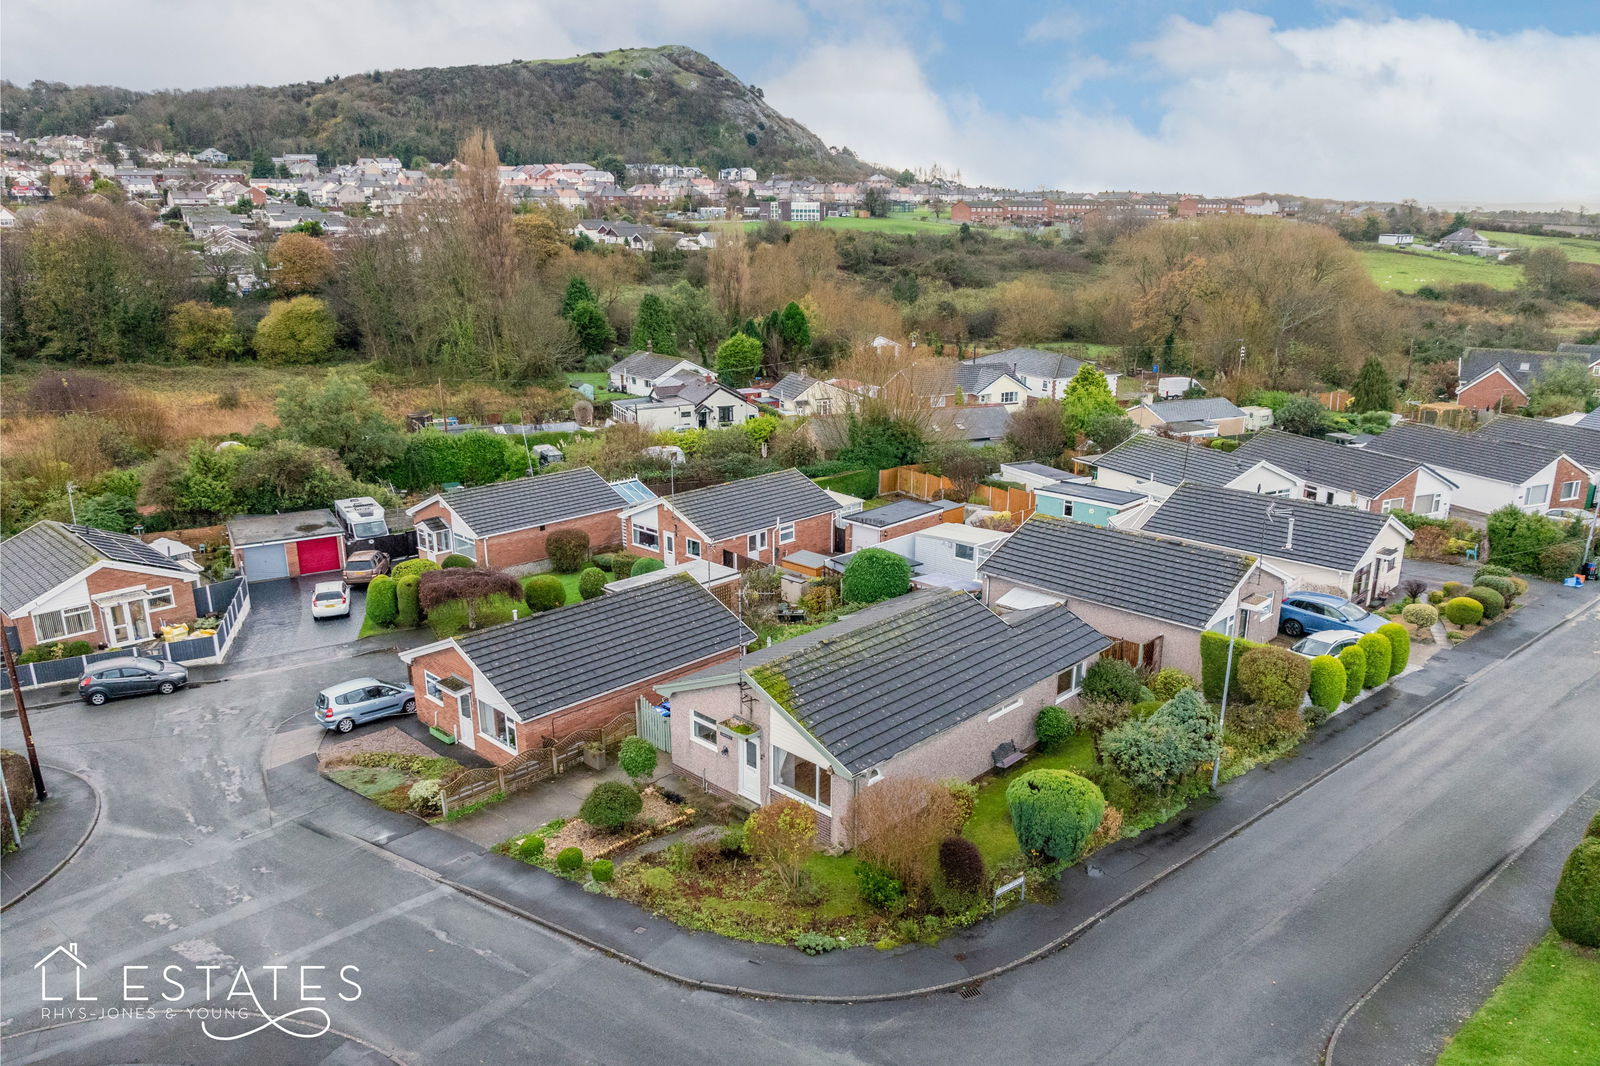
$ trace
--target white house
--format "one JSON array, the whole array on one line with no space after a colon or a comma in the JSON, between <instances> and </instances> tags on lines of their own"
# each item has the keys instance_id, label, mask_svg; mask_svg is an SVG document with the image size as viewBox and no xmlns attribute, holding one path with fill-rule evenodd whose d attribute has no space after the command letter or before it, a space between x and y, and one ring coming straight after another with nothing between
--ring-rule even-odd
<instances>
[{"instance_id":1,"label":"white house","mask_svg":"<svg viewBox=\"0 0 1600 1066\"><path fill-rule=\"evenodd\" d=\"M707 375L706 369L690 360L672 356L659 355L648 351L637 351L608 368L608 383L612 391L625 392L633 396L649 397L658 382L678 374Z\"/></svg>"},{"instance_id":2,"label":"white house","mask_svg":"<svg viewBox=\"0 0 1600 1066\"><path fill-rule=\"evenodd\" d=\"M1405 247L1412 245L1415 240L1415 235L1408 233L1385 233L1378 236L1378 244L1383 245Z\"/></svg>"},{"instance_id":3,"label":"white house","mask_svg":"<svg viewBox=\"0 0 1600 1066\"><path fill-rule=\"evenodd\" d=\"M726 428L759 417L761 410L738 394L714 381L706 381L699 377L689 380L674 377L661 382L650 394L612 402L612 416L619 422L637 424L652 432Z\"/></svg>"},{"instance_id":4,"label":"white house","mask_svg":"<svg viewBox=\"0 0 1600 1066\"><path fill-rule=\"evenodd\" d=\"M1485 514L1509 505L1531 513L1553 508L1581 506L1597 473L1562 451L1476 434L1460 433L1434 426L1401 421L1363 446L1379 453L1411 459L1425 463L1456 485L1451 506Z\"/></svg>"}]
</instances>

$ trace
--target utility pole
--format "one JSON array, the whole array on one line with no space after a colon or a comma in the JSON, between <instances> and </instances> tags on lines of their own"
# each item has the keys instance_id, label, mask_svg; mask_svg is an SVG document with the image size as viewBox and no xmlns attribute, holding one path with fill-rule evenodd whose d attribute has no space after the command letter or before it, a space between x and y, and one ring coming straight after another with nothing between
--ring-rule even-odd
<instances>
[{"instance_id":1,"label":"utility pole","mask_svg":"<svg viewBox=\"0 0 1600 1066\"><path fill-rule=\"evenodd\" d=\"M43 802L49 796L44 782L18 675L8 635L0 628L0 652L16 704L19 721L38 799Z\"/></svg>"}]
</instances>

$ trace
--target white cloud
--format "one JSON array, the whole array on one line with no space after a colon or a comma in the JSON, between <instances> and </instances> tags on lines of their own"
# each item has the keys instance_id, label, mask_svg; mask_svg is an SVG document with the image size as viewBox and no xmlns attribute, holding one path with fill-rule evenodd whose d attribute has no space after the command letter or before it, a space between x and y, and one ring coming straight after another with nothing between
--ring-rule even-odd
<instances>
[{"instance_id":1,"label":"white cloud","mask_svg":"<svg viewBox=\"0 0 1600 1066\"><path fill-rule=\"evenodd\" d=\"M1235 11L1202 25L1175 17L1132 51L1159 86L1159 119L1150 133L1117 112L1087 110L1072 99L1073 78L1059 79L1067 91L1047 97L1057 108L1045 118L1024 118L983 108L970 99L943 100L932 90L910 49L891 40L820 45L769 86L769 99L817 130L828 142L848 144L865 158L897 165L936 161L961 168L966 177L1023 187L1187 189L1222 195L1269 191L1361 198L1600 202L1600 139L1591 135L1592 67L1600 36L1558 35L1541 29L1494 36L1439 19L1345 19L1309 29L1281 29L1265 16Z\"/></svg>"},{"instance_id":2,"label":"white cloud","mask_svg":"<svg viewBox=\"0 0 1600 1066\"><path fill-rule=\"evenodd\" d=\"M1077 40L1090 28L1089 20L1079 12L1070 9L1062 8L1044 15L1028 27L1024 35L1024 39L1031 42L1049 41L1072 42Z\"/></svg>"}]
</instances>

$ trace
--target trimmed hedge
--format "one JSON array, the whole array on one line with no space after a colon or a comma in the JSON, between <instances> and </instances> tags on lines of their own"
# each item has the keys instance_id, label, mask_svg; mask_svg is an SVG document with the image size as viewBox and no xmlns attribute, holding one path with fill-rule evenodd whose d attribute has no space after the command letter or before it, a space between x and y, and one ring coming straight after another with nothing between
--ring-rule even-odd
<instances>
[{"instance_id":1,"label":"trimmed hedge","mask_svg":"<svg viewBox=\"0 0 1600 1066\"><path fill-rule=\"evenodd\" d=\"M1460 628L1479 623L1484 617L1484 605L1476 599L1460 596L1447 600L1442 611L1446 619Z\"/></svg>"},{"instance_id":2,"label":"trimmed hedge","mask_svg":"<svg viewBox=\"0 0 1600 1066\"><path fill-rule=\"evenodd\" d=\"M1516 583L1512 581L1510 577L1497 575L1485 575L1475 581L1475 587L1490 589L1496 592L1502 597L1504 604L1508 606L1514 601L1518 594Z\"/></svg>"},{"instance_id":3,"label":"trimmed hedge","mask_svg":"<svg viewBox=\"0 0 1600 1066\"><path fill-rule=\"evenodd\" d=\"M365 618L374 625L389 626L394 623L398 612L398 601L394 579L387 575L379 575L372 578L367 589L365 605Z\"/></svg>"},{"instance_id":4,"label":"trimmed hedge","mask_svg":"<svg viewBox=\"0 0 1600 1066\"><path fill-rule=\"evenodd\" d=\"M1269 706L1295 709L1299 708L1308 690L1311 678L1310 663L1306 658L1283 648L1270 646L1248 650L1242 657L1239 666L1239 682L1244 694L1253 702Z\"/></svg>"},{"instance_id":5,"label":"trimmed hedge","mask_svg":"<svg viewBox=\"0 0 1600 1066\"><path fill-rule=\"evenodd\" d=\"M580 848L574 846L563 849L556 857L557 869L564 873L573 873L581 869L583 862L583 854Z\"/></svg>"},{"instance_id":6,"label":"trimmed hedge","mask_svg":"<svg viewBox=\"0 0 1600 1066\"><path fill-rule=\"evenodd\" d=\"M444 569L459 568L475 568L477 564L474 560L457 553L450 553L443 561L440 567Z\"/></svg>"},{"instance_id":7,"label":"trimmed hedge","mask_svg":"<svg viewBox=\"0 0 1600 1066\"><path fill-rule=\"evenodd\" d=\"M1100 789L1087 779L1067 770L1041 769L1021 774L1007 785L1005 795L1015 833L1023 852L1037 860L1046 859L1068 863L1078 858L1103 817L1106 802Z\"/></svg>"},{"instance_id":8,"label":"trimmed hedge","mask_svg":"<svg viewBox=\"0 0 1600 1066\"><path fill-rule=\"evenodd\" d=\"M591 864L590 872L594 882L605 883L612 881L614 874L614 864L612 860L606 859L600 859Z\"/></svg>"},{"instance_id":9,"label":"trimmed hedge","mask_svg":"<svg viewBox=\"0 0 1600 1066\"><path fill-rule=\"evenodd\" d=\"M408 576L419 576L423 573L434 571L441 569L440 565L432 560L421 558L416 558L396 564L391 568L391 575L397 582Z\"/></svg>"},{"instance_id":10,"label":"trimmed hedge","mask_svg":"<svg viewBox=\"0 0 1600 1066\"><path fill-rule=\"evenodd\" d=\"M1380 633L1369 633L1360 638L1356 644L1364 651L1366 659L1366 670L1363 683L1366 688L1374 688L1386 682L1390 675L1390 665L1393 653L1392 646L1386 637Z\"/></svg>"},{"instance_id":11,"label":"trimmed hedge","mask_svg":"<svg viewBox=\"0 0 1600 1066\"><path fill-rule=\"evenodd\" d=\"M1136 670L1129 664L1120 660L1101 658L1091 665L1085 673L1082 685L1083 695L1088 698L1126 704L1135 703L1140 697L1141 684Z\"/></svg>"},{"instance_id":12,"label":"trimmed hedge","mask_svg":"<svg viewBox=\"0 0 1600 1066\"><path fill-rule=\"evenodd\" d=\"M561 529L550 533L546 538L545 549L554 571L558 573L576 573L582 569L590 556L590 539L585 531L574 529Z\"/></svg>"},{"instance_id":13,"label":"trimmed hedge","mask_svg":"<svg viewBox=\"0 0 1600 1066\"><path fill-rule=\"evenodd\" d=\"M596 785L585 799L577 816L589 824L602 829L619 829L637 816L642 808L642 800L637 790L619 781L603 781Z\"/></svg>"},{"instance_id":14,"label":"trimmed hedge","mask_svg":"<svg viewBox=\"0 0 1600 1066\"><path fill-rule=\"evenodd\" d=\"M877 497L879 488L879 472L874 469L863 469L833 475L813 478L817 485L822 488L869 500Z\"/></svg>"},{"instance_id":15,"label":"trimmed hedge","mask_svg":"<svg viewBox=\"0 0 1600 1066\"><path fill-rule=\"evenodd\" d=\"M1205 696L1212 700L1220 700L1223 687L1223 681L1229 650L1230 638L1222 634L1208 631L1200 634L1200 649L1202 664L1202 688ZM1232 638L1233 650L1233 675L1229 685L1230 691L1237 686L1239 662L1247 651L1266 646L1243 638Z\"/></svg>"},{"instance_id":16,"label":"trimmed hedge","mask_svg":"<svg viewBox=\"0 0 1600 1066\"><path fill-rule=\"evenodd\" d=\"M395 583L397 606L395 625L400 628L415 628L421 624L422 617L419 588L420 576L413 573L400 577Z\"/></svg>"},{"instance_id":17,"label":"trimmed hedge","mask_svg":"<svg viewBox=\"0 0 1600 1066\"><path fill-rule=\"evenodd\" d=\"M440 639L457 635L465 631L482 629L512 621L526 605L521 597L515 597L502 593L496 593L487 597L473 600L453 599L438 604L427 611L427 624Z\"/></svg>"},{"instance_id":18,"label":"trimmed hedge","mask_svg":"<svg viewBox=\"0 0 1600 1066\"><path fill-rule=\"evenodd\" d=\"M1311 660L1309 692L1312 705L1326 716L1334 713L1345 698L1348 682L1345 665L1338 659L1329 655L1319 655Z\"/></svg>"},{"instance_id":19,"label":"trimmed hedge","mask_svg":"<svg viewBox=\"0 0 1600 1066\"><path fill-rule=\"evenodd\" d=\"M1365 683L1367 664L1366 651L1358 645L1352 645L1340 651L1338 657L1346 671L1345 701L1352 702L1359 698Z\"/></svg>"},{"instance_id":20,"label":"trimmed hedge","mask_svg":"<svg viewBox=\"0 0 1600 1066\"><path fill-rule=\"evenodd\" d=\"M1465 593L1466 598L1474 600L1482 605L1484 619L1492 620L1499 616L1504 610L1506 602L1503 596L1494 589L1483 586L1474 586Z\"/></svg>"},{"instance_id":21,"label":"trimmed hedge","mask_svg":"<svg viewBox=\"0 0 1600 1066\"><path fill-rule=\"evenodd\" d=\"M552 575L542 574L528 580L524 587L524 599L530 610L540 612L563 606L566 601L566 591L560 580Z\"/></svg>"},{"instance_id":22,"label":"trimmed hedge","mask_svg":"<svg viewBox=\"0 0 1600 1066\"><path fill-rule=\"evenodd\" d=\"M1411 642L1409 633L1404 626L1391 621L1379 627L1377 633L1387 638L1391 646L1391 659L1389 667L1389 677L1398 676L1408 665Z\"/></svg>"},{"instance_id":23,"label":"trimmed hedge","mask_svg":"<svg viewBox=\"0 0 1600 1066\"><path fill-rule=\"evenodd\" d=\"M602 594L607 580L605 572L597 567L590 567L585 569L579 574L578 587L580 595L583 600L591 600Z\"/></svg>"},{"instance_id":24,"label":"trimmed hedge","mask_svg":"<svg viewBox=\"0 0 1600 1066\"><path fill-rule=\"evenodd\" d=\"M850 603L873 603L903 595L910 590L911 566L907 559L893 552L879 548L866 548L855 552L843 573L841 588L844 598Z\"/></svg>"},{"instance_id":25,"label":"trimmed hedge","mask_svg":"<svg viewBox=\"0 0 1600 1066\"><path fill-rule=\"evenodd\" d=\"M1600 948L1600 839L1588 838L1580 842L1569 856L1563 868L1553 899L1550 914L1551 922L1558 934L1575 943L1592 948Z\"/></svg>"},{"instance_id":26,"label":"trimmed hedge","mask_svg":"<svg viewBox=\"0 0 1600 1066\"><path fill-rule=\"evenodd\" d=\"M645 557L634 560L627 576L635 577L664 569L666 564L661 560L651 557Z\"/></svg>"},{"instance_id":27,"label":"trimmed hedge","mask_svg":"<svg viewBox=\"0 0 1600 1066\"><path fill-rule=\"evenodd\" d=\"M1481 566L1473 573L1473 584L1482 584L1485 577L1491 576L1508 577L1514 572L1509 568L1492 563Z\"/></svg>"}]
</instances>

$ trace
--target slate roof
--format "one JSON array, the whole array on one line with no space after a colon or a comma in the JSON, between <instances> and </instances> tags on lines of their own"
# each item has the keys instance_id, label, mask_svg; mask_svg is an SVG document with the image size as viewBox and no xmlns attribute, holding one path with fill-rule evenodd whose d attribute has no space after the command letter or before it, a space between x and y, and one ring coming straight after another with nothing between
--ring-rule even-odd
<instances>
[{"instance_id":1,"label":"slate roof","mask_svg":"<svg viewBox=\"0 0 1600 1066\"><path fill-rule=\"evenodd\" d=\"M1600 408L1587 414L1575 424L1577 427L1595 430L1600 430Z\"/></svg>"},{"instance_id":2,"label":"slate roof","mask_svg":"<svg viewBox=\"0 0 1600 1066\"><path fill-rule=\"evenodd\" d=\"M343 531L332 511L326 508L265 515L242 515L229 519L226 524L230 544L235 547L304 539L339 534Z\"/></svg>"},{"instance_id":3,"label":"slate roof","mask_svg":"<svg viewBox=\"0 0 1600 1066\"><path fill-rule=\"evenodd\" d=\"M187 577L189 573L178 562L134 537L93 528L50 521L40 521L0 543L0 608L9 614L101 561L119 562L174 571Z\"/></svg>"},{"instance_id":4,"label":"slate roof","mask_svg":"<svg viewBox=\"0 0 1600 1066\"><path fill-rule=\"evenodd\" d=\"M753 639L755 635L690 575L682 574L530 617L457 640L458 646L510 705L514 714L526 721L627 686L642 683L717 653L733 650Z\"/></svg>"},{"instance_id":5,"label":"slate roof","mask_svg":"<svg viewBox=\"0 0 1600 1066\"><path fill-rule=\"evenodd\" d=\"M862 772L952 727L984 713L1029 686L1062 671L1109 646L1109 640L1064 607L1045 608L1002 619L969 594L949 589L928 589L872 606L839 622L744 657L743 670L781 704L851 773Z\"/></svg>"},{"instance_id":6,"label":"slate roof","mask_svg":"<svg viewBox=\"0 0 1600 1066\"><path fill-rule=\"evenodd\" d=\"M1580 344L1572 342L1562 342L1557 345L1557 355L1574 356L1585 359L1591 365L1596 361L1600 361L1600 344Z\"/></svg>"},{"instance_id":7,"label":"slate roof","mask_svg":"<svg viewBox=\"0 0 1600 1066\"><path fill-rule=\"evenodd\" d=\"M935 426L952 432L959 438L972 443L980 443L1005 438L1011 413L1006 407L996 404L986 405L969 405L936 409L933 418Z\"/></svg>"},{"instance_id":8,"label":"slate roof","mask_svg":"<svg viewBox=\"0 0 1600 1066\"><path fill-rule=\"evenodd\" d=\"M1368 498L1375 498L1423 465L1419 460L1385 454L1371 449L1343 446L1304 436L1275 430L1265 430L1246 442L1233 453L1234 457L1251 461L1264 460L1289 473L1321 485L1346 489Z\"/></svg>"},{"instance_id":9,"label":"slate roof","mask_svg":"<svg viewBox=\"0 0 1600 1066\"><path fill-rule=\"evenodd\" d=\"M1148 498L1146 494L1109 488L1088 483L1076 482L1057 482L1035 489L1035 493L1056 495L1119 507L1125 506Z\"/></svg>"},{"instance_id":10,"label":"slate roof","mask_svg":"<svg viewBox=\"0 0 1600 1066\"><path fill-rule=\"evenodd\" d=\"M817 383L817 379L798 373L789 373L774 384L768 391L769 395L782 401L792 401L796 399L813 385Z\"/></svg>"},{"instance_id":11,"label":"slate roof","mask_svg":"<svg viewBox=\"0 0 1600 1066\"><path fill-rule=\"evenodd\" d=\"M1178 399L1142 404L1166 423L1193 421L1212 421L1225 418L1244 418L1244 412L1224 397L1197 397L1188 399Z\"/></svg>"},{"instance_id":12,"label":"slate roof","mask_svg":"<svg viewBox=\"0 0 1600 1066\"><path fill-rule=\"evenodd\" d=\"M1210 547L1190 545L1144 533L1124 531L1036 515L1027 521L977 568L981 576L996 577L1195 628L1206 626L1251 569L1252 562L1241 554Z\"/></svg>"},{"instance_id":13,"label":"slate roof","mask_svg":"<svg viewBox=\"0 0 1600 1066\"><path fill-rule=\"evenodd\" d=\"M793 468L681 493L666 498L666 504L712 540L716 541L837 510L840 506L825 490Z\"/></svg>"},{"instance_id":14,"label":"slate roof","mask_svg":"<svg viewBox=\"0 0 1600 1066\"><path fill-rule=\"evenodd\" d=\"M1084 365L1083 361L1063 353L1024 347L1019 347L975 357L966 361L964 365L999 365L1011 368L1024 376L1048 379L1070 379Z\"/></svg>"},{"instance_id":15,"label":"slate roof","mask_svg":"<svg viewBox=\"0 0 1600 1066\"><path fill-rule=\"evenodd\" d=\"M479 537L539 526L624 507L629 502L593 470L584 467L509 481L453 490L442 495L441 500Z\"/></svg>"},{"instance_id":16,"label":"slate roof","mask_svg":"<svg viewBox=\"0 0 1600 1066\"><path fill-rule=\"evenodd\" d=\"M684 360L679 357L666 356L646 351L637 351L608 368L608 373L623 373L651 380L667 375Z\"/></svg>"},{"instance_id":17,"label":"slate roof","mask_svg":"<svg viewBox=\"0 0 1600 1066\"><path fill-rule=\"evenodd\" d=\"M1223 484L1242 473L1251 464L1238 460L1235 455L1201 445L1145 434L1137 434L1094 461L1095 466L1173 487L1185 481Z\"/></svg>"},{"instance_id":18,"label":"slate roof","mask_svg":"<svg viewBox=\"0 0 1600 1066\"><path fill-rule=\"evenodd\" d=\"M1578 425L1567 426L1543 420L1514 416L1502 416L1491 421L1477 430L1479 436L1563 453L1591 470L1600 471L1600 432Z\"/></svg>"},{"instance_id":19,"label":"slate roof","mask_svg":"<svg viewBox=\"0 0 1600 1066\"><path fill-rule=\"evenodd\" d=\"M1418 460L1448 471L1455 470L1493 480L1519 484L1557 458L1557 450L1519 444L1474 433L1464 433L1420 423L1402 422L1394 425L1364 447L1382 453Z\"/></svg>"},{"instance_id":20,"label":"slate roof","mask_svg":"<svg viewBox=\"0 0 1600 1066\"><path fill-rule=\"evenodd\" d=\"M876 528L883 528L944 511L943 506L929 502L907 499L902 499L881 507L865 510L842 516L842 520Z\"/></svg>"},{"instance_id":21,"label":"slate roof","mask_svg":"<svg viewBox=\"0 0 1600 1066\"><path fill-rule=\"evenodd\" d=\"M1002 377L1013 374L1011 368L1005 365L964 363L957 366L955 373L955 383L965 394L980 395Z\"/></svg>"},{"instance_id":22,"label":"slate roof","mask_svg":"<svg viewBox=\"0 0 1600 1066\"><path fill-rule=\"evenodd\" d=\"M1070 472L1041 463L1033 462L1014 462L1003 465L1031 475L1051 478L1058 481L1066 481L1074 476Z\"/></svg>"},{"instance_id":23,"label":"slate roof","mask_svg":"<svg viewBox=\"0 0 1600 1066\"><path fill-rule=\"evenodd\" d=\"M1538 351L1496 348L1468 348L1463 352L1458 365L1459 387L1468 386L1498 365L1525 393L1543 372L1547 363L1558 358L1557 353Z\"/></svg>"},{"instance_id":24,"label":"slate roof","mask_svg":"<svg viewBox=\"0 0 1600 1066\"><path fill-rule=\"evenodd\" d=\"M1182 485L1175 491L1143 525L1144 532L1200 542L1274 558L1346 571L1354 570L1390 521L1388 515L1282 497L1268 497L1245 491L1205 485ZM1293 517L1292 536L1285 510ZM1269 518L1269 510L1283 517Z\"/></svg>"}]
</instances>

